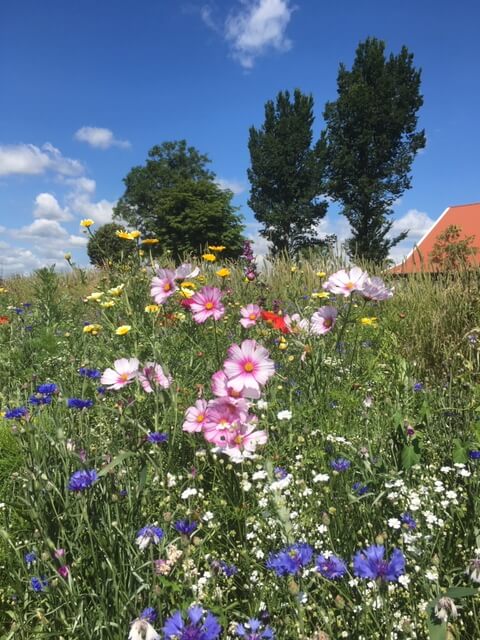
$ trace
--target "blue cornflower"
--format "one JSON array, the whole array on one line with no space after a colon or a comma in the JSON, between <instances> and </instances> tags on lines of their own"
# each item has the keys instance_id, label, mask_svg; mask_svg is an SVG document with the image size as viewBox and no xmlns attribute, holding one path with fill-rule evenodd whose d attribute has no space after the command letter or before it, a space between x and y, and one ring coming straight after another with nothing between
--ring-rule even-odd
<instances>
[{"instance_id":1,"label":"blue cornflower","mask_svg":"<svg viewBox=\"0 0 480 640\"><path fill-rule=\"evenodd\" d=\"M28 403L32 405L37 406L49 404L51 404L52 400L51 396L46 395L46 396L31 395L28 400Z\"/></svg>"},{"instance_id":2,"label":"blue cornflower","mask_svg":"<svg viewBox=\"0 0 480 640\"><path fill-rule=\"evenodd\" d=\"M219 561L214 559L211 563L212 570L223 573L227 577L231 577L238 573L238 568L233 564L229 564L222 560Z\"/></svg>"},{"instance_id":3,"label":"blue cornflower","mask_svg":"<svg viewBox=\"0 0 480 640\"><path fill-rule=\"evenodd\" d=\"M352 487L353 490L356 494L360 496L364 495L369 492L369 487L366 485L362 485L362 483L360 482L355 482Z\"/></svg>"},{"instance_id":4,"label":"blue cornflower","mask_svg":"<svg viewBox=\"0 0 480 640\"><path fill-rule=\"evenodd\" d=\"M44 576L40 578L36 577L32 577L30 581L32 589L36 592L43 592L48 585L48 583Z\"/></svg>"},{"instance_id":5,"label":"blue cornflower","mask_svg":"<svg viewBox=\"0 0 480 640\"><path fill-rule=\"evenodd\" d=\"M102 386L100 386L96 389L99 394L102 395L106 393L106 387Z\"/></svg>"},{"instance_id":6,"label":"blue cornflower","mask_svg":"<svg viewBox=\"0 0 480 640\"><path fill-rule=\"evenodd\" d=\"M422 382L418 382L413 385L413 391L415 392L419 392L423 390L424 386Z\"/></svg>"},{"instance_id":7,"label":"blue cornflower","mask_svg":"<svg viewBox=\"0 0 480 640\"><path fill-rule=\"evenodd\" d=\"M288 472L283 468L278 466L274 468L274 474L277 479L283 479L287 477L288 476Z\"/></svg>"},{"instance_id":8,"label":"blue cornflower","mask_svg":"<svg viewBox=\"0 0 480 640\"><path fill-rule=\"evenodd\" d=\"M184 520L179 520L174 524L174 528L175 528L177 532L183 535L189 536L196 530L198 525L195 521L190 521L183 519Z\"/></svg>"},{"instance_id":9,"label":"blue cornflower","mask_svg":"<svg viewBox=\"0 0 480 640\"><path fill-rule=\"evenodd\" d=\"M398 549L394 549L389 560L384 558L385 554L385 549L383 545L372 545L365 550L357 552L354 557L353 562L354 574L358 577L373 580L379 579L389 582L395 582L405 571L405 558L402 552Z\"/></svg>"},{"instance_id":10,"label":"blue cornflower","mask_svg":"<svg viewBox=\"0 0 480 640\"><path fill-rule=\"evenodd\" d=\"M337 458L339 459L332 460L330 463L331 468L335 471L339 472L343 472L348 470L351 466L351 462L348 460L344 458Z\"/></svg>"},{"instance_id":11,"label":"blue cornflower","mask_svg":"<svg viewBox=\"0 0 480 640\"><path fill-rule=\"evenodd\" d=\"M18 307L14 308L14 310L18 316L19 315L21 314L25 311L21 308Z\"/></svg>"},{"instance_id":12,"label":"blue cornflower","mask_svg":"<svg viewBox=\"0 0 480 640\"><path fill-rule=\"evenodd\" d=\"M480 450L472 450L468 452L468 457L473 460L477 460L480 459Z\"/></svg>"},{"instance_id":13,"label":"blue cornflower","mask_svg":"<svg viewBox=\"0 0 480 640\"><path fill-rule=\"evenodd\" d=\"M28 567L37 561L37 557L36 553L32 551L33 552L27 552L24 556L24 560Z\"/></svg>"},{"instance_id":14,"label":"blue cornflower","mask_svg":"<svg viewBox=\"0 0 480 640\"><path fill-rule=\"evenodd\" d=\"M147 441L153 444L161 444L167 441L168 441L168 435L167 433L155 432L150 432L147 436Z\"/></svg>"},{"instance_id":15,"label":"blue cornflower","mask_svg":"<svg viewBox=\"0 0 480 640\"><path fill-rule=\"evenodd\" d=\"M93 470L80 470L73 473L69 480L68 489L76 492L85 490L91 486L97 481L98 477L96 470L92 469Z\"/></svg>"},{"instance_id":16,"label":"blue cornflower","mask_svg":"<svg viewBox=\"0 0 480 640\"><path fill-rule=\"evenodd\" d=\"M221 627L216 617L210 611L204 611L200 606L191 606L187 612L187 621L183 620L181 612L177 611L167 619L163 628L164 636L164 640L216 640L219 636L221 632Z\"/></svg>"},{"instance_id":17,"label":"blue cornflower","mask_svg":"<svg viewBox=\"0 0 480 640\"><path fill-rule=\"evenodd\" d=\"M140 550L144 550L148 547L150 543L158 544L164 536L164 532L161 528L154 525L147 525L139 530L136 535L135 542L138 546Z\"/></svg>"},{"instance_id":18,"label":"blue cornflower","mask_svg":"<svg viewBox=\"0 0 480 640\"><path fill-rule=\"evenodd\" d=\"M274 640L275 636L273 630L268 626L263 625L258 619L250 618L245 625L238 623L236 630L236 635L245 639L246 640L256 640L269 639Z\"/></svg>"},{"instance_id":19,"label":"blue cornflower","mask_svg":"<svg viewBox=\"0 0 480 640\"><path fill-rule=\"evenodd\" d=\"M299 573L307 565L311 562L313 554L313 549L308 543L296 543L285 548L276 553L271 553L266 563L266 567L275 571L278 576L295 575Z\"/></svg>"},{"instance_id":20,"label":"blue cornflower","mask_svg":"<svg viewBox=\"0 0 480 640\"><path fill-rule=\"evenodd\" d=\"M92 379L97 379L101 378L102 373L98 370L83 367L78 370L79 375Z\"/></svg>"},{"instance_id":21,"label":"blue cornflower","mask_svg":"<svg viewBox=\"0 0 480 640\"><path fill-rule=\"evenodd\" d=\"M7 419L20 419L28 415L28 410L27 408L22 406L23 407L19 407L11 409L6 411L4 417Z\"/></svg>"},{"instance_id":22,"label":"blue cornflower","mask_svg":"<svg viewBox=\"0 0 480 640\"><path fill-rule=\"evenodd\" d=\"M83 400L85 399L75 398L70 398L67 400L67 404L68 408L80 409L89 408L93 406L93 400L89 399Z\"/></svg>"},{"instance_id":23,"label":"blue cornflower","mask_svg":"<svg viewBox=\"0 0 480 640\"><path fill-rule=\"evenodd\" d=\"M46 383L38 386L37 387L36 391L39 393L46 395L51 395L57 392L58 391L58 387L56 384L52 383Z\"/></svg>"},{"instance_id":24,"label":"blue cornflower","mask_svg":"<svg viewBox=\"0 0 480 640\"><path fill-rule=\"evenodd\" d=\"M148 607L143 610L139 616L140 619L146 620L150 623L153 624L156 620L158 616L156 610L152 607Z\"/></svg>"},{"instance_id":25,"label":"blue cornflower","mask_svg":"<svg viewBox=\"0 0 480 640\"><path fill-rule=\"evenodd\" d=\"M417 525L415 520L411 514L407 512L405 512L401 517L401 521L407 528L413 530L414 528L415 530Z\"/></svg>"},{"instance_id":26,"label":"blue cornflower","mask_svg":"<svg viewBox=\"0 0 480 640\"><path fill-rule=\"evenodd\" d=\"M22 302L22 306L26 308L28 308L32 306L32 304L27 302L23 303Z\"/></svg>"},{"instance_id":27,"label":"blue cornflower","mask_svg":"<svg viewBox=\"0 0 480 640\"><path fill-rule=\"evenodd\" d=\"M316 567L318 572L324 577L330 580L340 579L344 576L347 570L345 562L339 557L331 554L328 558L322 554L316 557Z\"/></svg>"}]
</instances>

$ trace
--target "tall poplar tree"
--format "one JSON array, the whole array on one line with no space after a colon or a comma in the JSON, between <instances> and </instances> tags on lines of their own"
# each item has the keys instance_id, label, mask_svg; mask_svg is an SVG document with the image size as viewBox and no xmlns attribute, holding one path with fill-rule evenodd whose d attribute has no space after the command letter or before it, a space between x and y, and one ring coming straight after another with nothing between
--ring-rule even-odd
<instances>
[{"instance_id":1,"label":"tall poplar tree","mask_svg":"<svg viewBox=\"0 0 480 640\"><path fill-rule=\"evenodd\" d=\"M337 79L338 89L338 100L326 104L324 115L326 129L322 136L327 148L327 164L328 194L343 206L342 212L350 222L352 235L346 243L350 256L381 262L387 258L391 248L406 237L408 231L391 238L392 222L389 218L393 204L411 184L410 169L416 154L426 143L424 130L417 131L417 112L424 102L420 90L421 73L413 65L413 56L404 46L398 55L385 56L385 42L374 38L369 38L358 46L351 71L341 63Z\"/></svg>"},{"instance_id":2,"label":"tall poplar tree","mask_svg":"<svg viewBox=\"0 0 480 640\"><path fill-rule=\"evenodd\" d=\"M324 155L322 142L317 142L312 148L313 132L313 97L302 94L301 90L295 89L292 102L288 91L278 93L275 103L269 100L265 106L265 120L261 128L250 127L249 144L251 163L248 174L251 185L249 204L261 226L260 234L272 243L272 254L284 251L293 254L305 247L320 244L317 226L326 213L327 203L322 198L323 188Z\"/></svg>"}]
</instances>

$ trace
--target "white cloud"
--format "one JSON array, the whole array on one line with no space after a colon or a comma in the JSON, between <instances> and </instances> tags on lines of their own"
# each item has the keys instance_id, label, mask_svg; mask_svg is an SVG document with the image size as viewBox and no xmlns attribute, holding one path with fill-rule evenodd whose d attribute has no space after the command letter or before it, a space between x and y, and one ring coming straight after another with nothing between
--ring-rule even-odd
<instances>
[{"instance_id":1,"label":"white cloud","mask_svg":"<svg viewBox=\"0 0 480 640\"><path fill-rule=\"evenodd\" d=\"M414 209L410 209L407 213L400 218L394 220L390 235L394 236L404 231L408 231L408 238L417 239L421 238L431 227L434 223L427 213Z\"/></svg>"},{"instance_id":2,"label":"white cloud","mask_svg":"<svg viewBox=\"0 0 480 640\"><path fill-rule=\"evenodd\" d=\"M74 176L83 173L84 169L82 165L79 161L64 157L59 150L49 143L45 143L41 148L31 144L0 145L0 176L13 175L38 175L50 170L64 176Z\"/></svg>"},{"instance_id":3,"label":"white cloud","mask_svg":"<svg viewBox=\"0 0 480 640\"><path fill-rule=\"evenodd\" d=\"M224 178L218 177L216 180L217 185L223 190L228 190L232 191L234 195L238 195L244 192L247 188L240 182L235 180L231 180Z\"/></svg>"},{"instance_id":4,"label":"white cloud","mask_svg":"<svg viewBox=\"0 0 480 640\"><path fill-rule=\"evenodd\" d=\"M96 202L92 199L96 188L96 184L94 180L82 177L76 180L72 181L74 188L66 197L70 208L82 217L87 217L92 219L97 223L102 225L112 221L113 209L117 202L104 199Z\"/></svg>"},{"instance_id":5,"label":"white cloud","mask_svg":"<svg viewBox=\"0 0 480 640\"><path fill-rule=\"evenodd\" d=\"M290 0L242 0L242 8L228 16L225 25L225 37L231 46L233 56L244 68L249 69L254 66L255 59L271 49L281 52L288 51L293 45L286 35L286 30L294 9L290 4ZM204 21L212 18L208 12L203 17Z\"/></svg>"},{"instance_id":6,"label":"white cloud","mask_svg":"<svg viewBox=\"0 0 480 640\"><path fill-rule=\"evenodd\" d=\"M63 209L56 198L51 193L41 193L36 196L35 203L35 208L32 215L36 218L40 218L52 220L65 221L71 220L73 218L72 214L68 211L68 208Z\"/></svg>"},{"instance_id":7,"label":"white cloud","mask_svg":"<svg viewBox=\"0 0 480 640\"><path fill-rule=\"evenodd\" d=\"M70 235L66 229L60 225L59 221L41 218L35 220L29 225L16 229L9 230L12 236L21 239L33 241L37 241L37 249L43 252L54 247L58 251L76 247L84 247L87 243L87 238L80 236Z\"/></svg>"},{"instance_id":8,"label":"white cloud","mask_svg":"<svg viewBox=\"0 0 480 640\"><path fill-rule=\"evenodd\" d=\"M121 140L116 138L110 129L97 127L83 126L74 134L74 138L79 141L84 142L95 148L104 149L114 146L122 148L126 148L130 147L130 142L126 140Z\"/></svg>"}]
</instances>

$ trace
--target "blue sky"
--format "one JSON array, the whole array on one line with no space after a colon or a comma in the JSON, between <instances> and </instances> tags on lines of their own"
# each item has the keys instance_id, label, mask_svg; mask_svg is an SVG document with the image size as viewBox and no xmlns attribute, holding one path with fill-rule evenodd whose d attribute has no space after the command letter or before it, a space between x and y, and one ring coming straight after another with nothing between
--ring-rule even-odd
<instances>
[{"instance_id":1,"label":"blue sky","mask_svg":"<svg viewBox=\"0 0 480 640\"><path fill-rule=\"evenodd\" d=\"M132 166L143 163L149 148L164 141L183 138L211 157L212 167L222 184L231 187L247 223L247 234L256 236L253 214L247 207L248 128L262 125L264 104L281 90L298 88L315 96L315 135L321 132L323 104L336 98L336 77L340 61L351 67L357 43L370 35L386 40L388 51L398 52L404 43L415 56L415 64L422 68L423 105L419 124L426 129L428 145L413 164L413 186L395 207L395 229L411 228L410 237L392 254L396 259L405 254L448 205L480 201L479 124L480 105L479 42L480 6L475 0L454 3L443 0L339 0L327 3L320 0L86 0L74 3L63 0L4 0L0 9L0 251L0 275L29 271L47 263L63 264L63 254L69 250L80 264L86 264L85 239L78 221L91 216L97 225L109 221L112 207L123 192L122 179ZM321 231L337 233L341 238L348 235L348 225L332 205ZM266 251L264 242L257 242L258 252Z\"/></svg>"}]
</instances>

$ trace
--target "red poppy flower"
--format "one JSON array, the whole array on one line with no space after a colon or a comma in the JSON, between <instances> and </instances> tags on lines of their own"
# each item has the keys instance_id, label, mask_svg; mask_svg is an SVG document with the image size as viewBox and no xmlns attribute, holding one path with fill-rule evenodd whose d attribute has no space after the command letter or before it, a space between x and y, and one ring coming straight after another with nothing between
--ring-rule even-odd
<instances>
[{"instance_id":1,"label":"red poppy flower","mask_svg":"<svg viewBox=\"0 0 480 640\"><path fill-rule=\"evenodd\" d=\"M283 317L279 315L269 311L262 311L261 314L263 320L269 324L275 329L280 331L285 334L291 333L290 329L287 326Z\"/></svg>"},{"instance_id":2,"label":"red poppy flower","mask_svg":"<svg viewBox=\"0 0 480 640\"><path fill-rule=\"evenodd\" d=\"M10 322L8 317L6 316L0 316L0 325L8 324Z\"/></svg>"}]
</instances>

